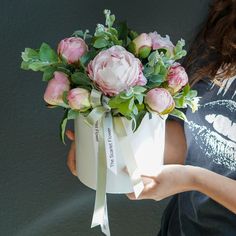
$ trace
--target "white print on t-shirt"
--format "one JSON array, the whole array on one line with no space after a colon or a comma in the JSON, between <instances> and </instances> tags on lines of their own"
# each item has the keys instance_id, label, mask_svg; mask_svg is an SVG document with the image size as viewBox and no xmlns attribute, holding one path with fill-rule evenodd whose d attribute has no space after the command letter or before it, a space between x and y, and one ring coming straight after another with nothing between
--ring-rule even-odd
<instances>
[{"instance_id":1,"label":"white print on t-shirt","mask_svg":"<svg viewBox=\"0 0 236 236\"><path fill-rule=\"evenodd\" d=\"M228 168L229 169L235 171L236 169L236 125L235 121L236 115L236 102L232 100L219 100L210 102L203 105L199 108L199 112L203 112L206 123L205 125L200 125L190 120L188 124L189 129L193 132L193 136L196 142L205 155L206 157L210 158L213 162ZM221 94L223 98L229 90L230 86L235 78L231 78L218 90L218 95ZM235 97L236 91L233 91L232 99ZM217 114L213 113L217 110Z\"/></svg>"},{"instance_id":2,"label":"white print on t-shirt","mask_svg":"<svg viewBox=\"0 0 236 236\"><path fill-rule=\"evenodd\" d=\"M235 75L234 77L227 79L226 79L223 81L221 86L218 91L217 95L221 95L220 94L223 96L227 93L231 85L236 78ZM234 98L236 94L236 90L235 89L234 93L231 98L233 99ZM215 85L213 82L212 89Z\"/></svg>"}]
</instances>

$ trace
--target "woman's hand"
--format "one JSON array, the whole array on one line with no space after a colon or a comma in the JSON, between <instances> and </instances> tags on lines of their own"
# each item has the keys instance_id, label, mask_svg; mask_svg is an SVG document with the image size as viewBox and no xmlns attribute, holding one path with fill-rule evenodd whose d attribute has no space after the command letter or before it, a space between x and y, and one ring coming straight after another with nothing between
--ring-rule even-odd
<instances>
[{"instance_id":1,"label":"woman's hand","mask_svg":"<svg viewBox=\"0 0 236 236\"><path fill-rule=\"evenodd\" d=\"M164 165L160 171L157 176L153 177L147 176L143 176L144 189L138 199L147 199L160 200L177 193L194 190L198 191L208 196L225 207L227 208L235 214L236 214L236 180L221 175L204 168L187 165L186 166L180 165ZM132 200L136 200L136 199L133 193L128 194L128 196Z\"/></svg>"},{"instance_id":2,"label":"woman's hand","mask_svg":"<svg viewBox=\"0 0 236 236\"><path fill-rule=\"evenodd\" d=\"M195 180L194 176L191 171L192 167L180 165L164 165L160 170L157 176L141 176L144 184L144 189L138 199L152 199L157 201L180 192L182 192L196 189L195 188ZM128 198L132 200L136 200L134 193L129 193L131 194L127 194Z\"/></svg>"},{"instance_id":3,"label":"woman's hand","mask_svg":"<svg viewBox=\"0 0 236 236\"><path fill-rule=\"evenodd\" d=\"M75 146L75 139L74 132L70 130L67 130L66 132L66 136L72 141L71 146L69 152L67 156L67 165L69 169L74 176L77 176L76 167L76 163Z\"/></svg>"}]
</instances>

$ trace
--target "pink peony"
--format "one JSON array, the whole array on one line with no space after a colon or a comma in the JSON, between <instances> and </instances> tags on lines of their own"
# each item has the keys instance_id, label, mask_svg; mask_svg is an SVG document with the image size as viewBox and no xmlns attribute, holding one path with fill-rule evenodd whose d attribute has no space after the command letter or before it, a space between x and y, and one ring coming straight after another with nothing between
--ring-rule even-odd
<instances>
[{"instance_id":1,"label":"pink peony","mask_svg":"<svg viewBox=\"0 0 236 236\"><path fill-rule=\"evenodd\" d=\"M162 48L164 48L168 50L172 53L173 53L174 47L175 47L171 41L170 40L169 36L167 34L166 37L161 37L161 35L160 35L155 31L150 33L149 34L150 38L151 36L152 42L152 49L155 50Z\"/></svg>"},{"instance_id":2,"label":"pink peony","mask_svg":"<svg viewBox=\"0 0 236 236\"><path fill-rule=\"evenodd\" d=\"M145 85L147 81L142 72L142 65L139 59L135 58L134 55L129 52L124 48L120 46L114 46L106 50L102 51L89 63L88 68L87 67L89 76L97 85L102 92L106 95L112 96L116 95L125 90L127 90L131 87L138 85Z\"/></svg>"},{"instance_id":3,"label":"pink peony","mask_svg":"<svg viewBox=\"0 0 236 236\"><path fill-rule=\"evenodd\" d=\"M73 88L75 89L70 90L67 97L69 105L72 109L83 111L84 111L90 108L91 107L89 99L90 93L86 89L80 88Z\"/></svg>"},{"instance_id":4,"label":"pink peony","mask_svg":"<svg viewBox=\"0 0 236 236\"><path fill-rule=\"evenodd\" d=\"M54 72L54 76L48 83L46 90L44 94L44 99L48 104L53 105L62 105L64 104L63 99L63 94L65 91L69 91L70 87L70 83L68 79L67 75L62 72Z\"/></svg>"},{"instance_id":5,"label":"pink peony","mask_svg":"<svg viewBox=\"0 0 236 236\"><path fill-rule=\"evenodd\" d=\"M146 33L142 33L132 41L133 49L134 49L133 52L134 54L143 58L146 58L149 54L151 50L152 46L152 41L151 37L147 34Z\"/></svg>"},{"instance_id":6,"label":"pink peony","mask_svg":"<svg viewBox=\"0 0 236 236\"><path fill-rule=\"evenodd\" d=\"M167 77L168 85L168 87L172 89L173 93L175 93L177 92L184 86L188 83L188 76L185 70L179 63L174 63L169 69Z\"/></svg>"},{"instance_id":7,"label":"pink peony","mask_svg":"<svg viewBox=\"0 0 236 236\"><path fill-rule=\"evenodd\" d=\"M88 47L83 39L78 37L69 37L71 38L67 38L60 41L62 42L59 43L57 51L59 55L65 59L69 64L72 64L78 62L81 57L88 51Z\"/></svg>"},{"instance_id":8,"label":"pink peony","mask_svg":"<svg viewBox=\"0 0 236 236\"><path fill-rule=\"evenodd\" d=\"M145 102L151 110L163 115L169 113L174 109L175 105L174 101L170 93L166 89L162 88L156 88L152 89L147 93L145 98Z\"/></svg>"}]
</instances>

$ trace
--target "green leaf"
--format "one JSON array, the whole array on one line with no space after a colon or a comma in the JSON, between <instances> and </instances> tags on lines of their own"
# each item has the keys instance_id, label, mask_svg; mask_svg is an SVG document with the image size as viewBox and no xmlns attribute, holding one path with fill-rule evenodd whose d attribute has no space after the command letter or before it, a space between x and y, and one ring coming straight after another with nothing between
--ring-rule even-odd
<instances>
[{"instance_id":1,"label":"green leaf","mask_svg":"<svg viewBox=\"0 0 236 236\"><path fill-rule=\"evenodd\" d=\"M160 73L161 69L161 65L160 64L156 64L154 67L154 73L153 71L154 75L158 75Z\"/></svg>"},{"instance_id":2,"label":"green leaf","mask_svg":"<svg viewBox=\"0 0 236 236\"><path fill-rule=\"evenodd\" d=\"M86 29L84 33L82 30L78 30L73 33L72 36L77 37L83 38L85 40L88 38L92 38L92 35L89 34L89 30Z\"/></svg>"},{"instance_id":3,"label":"green leaf","mask_svg":"<svg viewBox=\"0 0 236 236\"><path fill-rule=\"evenodd\" d=\"M39 59L39 56L37 51L33 49L29 48L25 48L25 50L26 51L22 52L22 56L21 56L23 60L23 61L27 62L27 61L35 59L35 60Z\"/></svg>"},{"instance_id":4,"label":"green leaf","mask_svg":"<svg viewBox=\"0 0 236 236\"><path fill-rule=\"evenodd\" d=\"M177 109L175 109L169 114L176 117L187 122L187 118L183 112Z\"/></svg>"},{"instance_id":5,"label":"green leaf","mask_svg":"<svg viewBox=\"0 0 236 236\"><path fill-rule=\"evenodd\" d=\"M124 99L120 98L122 97L116 96L112 98L111 98L108 103L108 105L112 108L117 108L118 107L120 103L124 102Z\"/></svg>"},{"instance_id":6,"label":"green leaf","mask_svg":"<svg viewBox=\"0 0 236 236\"><path fill-rule=\"evenodd\" d=\"M180 59L187 54L186 50L183 50L183 48L185 45L185 41L182 39L178 41L174 49L174 60L176 60Z\"/></svg>"},{"instance_id":7,"label":"green leaf","mask_svg":"<svg viewBox=\"0 0 236 236\"><path fill-rule=\"evenodd\" d=\"M65 143L65 131L68 119L67 118L68 113L68 109L66 109L64 115L60 124L60 136L61 140L63 143L64 145Z\"/></svg>"},{"instance_id":8,"label":"green leaf","mask_svg":"<svg viewBox=\"0 0 236 236\"><path fill-rule=\"evenodd\" d=\"M140 94L145 92L146 90L146 88L141 86L136 86L132 88L134 89L133 90L134 94Z\"/></svg>"},{"instance_id":9,"label":"green leaf","mask_svg":"<svg viewBox=\"0 0 236 236\"><path fill-rule=\"evenodd\" d=\"M161 83L165 81L165 76L161 74L157 74L159 75L152 75L148 77L148 81L149 80L152 82L157 83Z\"/></svg>"},{"instance_id":10,"label":"green leaf","mask_svg":"<svg viewBox=\"0 0 236 236\"><path fill-rule=\"evenodd\" d=\"M136 105L135 106L134 104L133 109L132 111L135 116L138 114L138 109Z\"/></svg>"},{"instance_id":11,"label":"green leaf","mask_svg":"<svg viewBox=\"0 0 236 236\"><path fill-rule=\"evenodd\" d=\"M46 43L42 43L41 48L40 46L39 54L40 60L44 62L48 62L49 64L58 62L58 57L54 50L47 44Z\"/></svg>"},{"instance_id":12,"label":"green leaf","mask_svg":"<svg viewBox=\"0 0 236 236\"><path fill-rule=\"evenodd\" d=\"M123 104L122 102L118 108L118 110L122 115L126 116L130 116L131 113L129 107L129 102L123 102Z\"/></svg>"},{"instance_id":13,"label":"green leaf","mask_svg":"<svg viewBox=\"0 0 236 236\"><path fill-rule=\"evenodd\" d=\"M94 43L93 46L96 48L103 48L109 45L109 43L106 39L99 37L101 38L97 38Z\"/></svg>"},{"instance_id":14,"label":"green leaf","mask_svg":"<svg viewBox=\"0 0 236 236\"><path fill-rule=\"evenodd\" d=\"M132 111L134 106L134 98L131 98L129 101L129 106L128 107L130 111Z\"/></svg>"},{"instance_id":15,"label":"green leaf","mask_svg":"<svg viewBox=\"0 0 236 236\"><path fill-rule=\"evenodd\" d=\"M143 70L145 77L147 77L154 73L154 67L149 66L145 66L144 68L144 72Z\"/></svg>"},{"instance_id":16,"label":"green leaf","mask_svg":"<svg viewBox=\"0 0 236 236\"><path fill-rule=\"evenodd\" d=\"M43 79L41 80L46 81L48 81L52 79L53 77L53 75L56 70L56 68L54 67L49 67L45 69L43 75Z\"/></svg>"},{"instance_id":17,"label":"green leaf","mask_svg":"<svg viewBox=\"0 0 236 236\"><path fill-rule=\"evenodd\" d=\"M188 83L183 89L183 95L185 96L189 93L190 89L190 85Z\"/></svg>"},{"instance_id":18,"label":"green leaf","mask_svg":"<svg viewBox=\"0 0 236 236\"><path fill-rule=\"evenodd\" d=\"M188 97L192 98L196 97L198 93L197 90L190 90L188 94Z\"/></svg>"},{"instance_id":19,"label":"green leaf","mask_svg":"<svg viewBox=\"0 0 236 236\"><path fill-rule=\"evenodd\" d=\"M112 27L113 24L115 20L115 15L111 15L111 11L107 9L105 9L104 12L106 20L105 24L109 27L108 28Z\"/></svg>"},{"instance_id":20,"label":"green leaf","mask_svg":"<svg viewBox=\"0 0 236 236\"><path fill-rule=\"evenodd\" d=\"M62 98L63 102L68 105L68 101L67 97L68 95L68 91L64 91Z\"/></svg>"},{"instance_id":21,"label":"green leaf","mask_svg":"<svg viewBox=\"0 0 236 236\"><path fill-rule=\"evenodd\" d=\"M186 107L184 103L185 101L185 97L183 96L175 98L174 97L175 105L178 109L179 108L185 108Z\"/></svg>"},{"instance_id":22,"label":"green leaf","mask_svg":"<svg viewBox=\"0 0 236 236\"><path fill-rule=\"evenodd\" d=\"M131 40L135 39L139 34L135 31L131 30L130 29L128 35L130 36Z\"/></svg>"},{"instance_id":23,"label":"green leaf","mask_svg":"<svg viewBox=\"0 0 236 236\"><path fill-rule=\"evenodd\" d=\"M34 61L36 62L29 62L28 64L28 68L34 71L42 71L46 68L44 67L49 65L46 64L46 66L43 62L39 61Z\"/></svg>"},{"instance_id":24,"label":"green leaf","mask_svg":"<svg viewBox=\"0 0 236 236\"><path fill-rule=\"evenodd\" d=\"M27 70L32 69L30 70L37 71L43 71L49 66L56 65L59 61L57 54L55 53L53 49L49 48L51 47L45 43L43 43L40 48L39 50L29 49L31 48L26 48L22 55L23 62L21 64L21 68Z\"/></svg>"},{"instance_id":25,"label":"green leaf","mask_svg":"<svg viewBox=\"0 0 236 236\"><path fill-rule=\"evenodd\" d=\"M127 46L128 42L128 27L126 22L119 22L117 26L118 34L118 38L122 40L124 44L125 48Z\"/></svg>"},{"instance_id":26,"label":"green leaf","mask_svg":"<svg viewBox=\"0 0 236 236\"><path fill-rule=\"evenodd\" d=\"M22 61L21 64L21 69L25 70L29 70L29 63L24 61Z\"/></svg>"},{"instance_id":27,"label":"green leaf","mask_svg":"<svg viewBox=\"0 0 236 236\"><path fill-rule=\"evenodd\" d=\"M135 96L135 97L140 105L143 103L144 95L143 94L139 94Z\"/></svg>"},{"instance_id":28,"label":"green leaf","mask_svg":"<svg viewBox=\"0 0 236 236\"><path fill-rule=\"evenodd\" d=\"M136 121L136 127L134 131L135 132L139 127L143 119L146 114L146 111L142 111L140 112L134 117Z\"/></svg>"},{"instance_id":29,"label":"green leaf","mask_svg":"<svg viewBox=\"0 0 236 236\"><path fill-rule=\"evenodd\" d=\"M70 109L68 113L67 119L70 120L75 119L80 113L81 112Z\"/></svg>"},{"instance_id":30,"label":"green leaf","mask_svg":"<svg viewBox=\"0 0 236 236\"><path fill-rule=\"evenodd\" d=\"M85 65L86 67L89 62L91 60L96 56L97 52L95 51L88 51L87 53L80 58L80 62L84 65Z\"/></svg>"},{"instance_id":31,"label":"green leaf","mask_svg":"<svg viewBox=\"0 0 236 236\"><path fill-rule=\"evenodd\" d=\"M92 83L89 77L85 74L81 72L77 72L73 74L72 73L71 79L73 83L81 87L87 88L87 89L91 90L92 86Z\"/></svg>"}]
</instances>

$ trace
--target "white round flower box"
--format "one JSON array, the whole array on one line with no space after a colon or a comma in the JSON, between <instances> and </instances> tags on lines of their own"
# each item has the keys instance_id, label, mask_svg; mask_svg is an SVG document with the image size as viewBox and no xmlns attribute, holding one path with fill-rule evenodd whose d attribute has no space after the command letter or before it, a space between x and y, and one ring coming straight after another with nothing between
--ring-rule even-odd
<instances>
[{"instance_id":1,"label":"white round flower box","mask_svg":"<svg viewBox=\"0 0 236 236\"><path fill-rule=\"evenodd\" d=\"M163 117L153 114L151 119L149 119L149 115L146 114L139 127L135 132L130 135L125 137L121 137L114 131L115 150L117 158L117 174L114 174L111 170L107 169L107 174L106 193L126 193L133 192L132 184L129 175L124 171L126 167L124 159L124 155L134 155L138 168L143 175L155 175L163 164L163 159L165 139L165 124L166 116ZM98 146L97 141L94 137L94 129L84 122L84 117L81 115L75 119L75 131L76 153L76 165L78 177L82 183L91 188L96 190L97 178L97 152ZM126 125L130 126L132 122L125 119ZM134 154L130 153L131 149ZM120 118L113 118L114 119L122 119Z\"/></svg>"}]
</instances>

